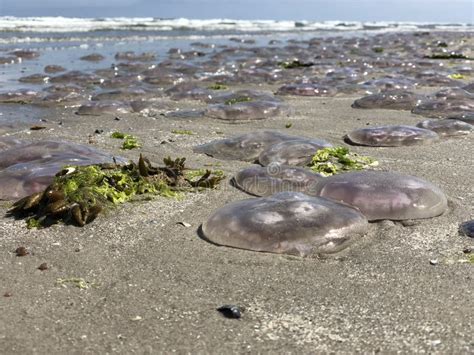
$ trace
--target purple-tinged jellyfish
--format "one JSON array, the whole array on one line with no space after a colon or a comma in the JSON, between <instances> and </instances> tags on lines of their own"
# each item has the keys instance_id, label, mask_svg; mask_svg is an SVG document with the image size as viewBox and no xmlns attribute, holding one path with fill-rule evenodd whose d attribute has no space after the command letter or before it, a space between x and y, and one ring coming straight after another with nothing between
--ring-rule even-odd
<instances>
[{"instance_id":1,"label":"purple-tinged jellyfish","mask_svg":"<svg viewBox=\"0 0 474 355\"><path fill-rule=\"evenodd\" d=\"M16 199L21 198L44 189L53 181L55 174L59 171L66 165L87 165L105 163L126 163L126 160L86 146L69 142L50 141L30 142L18 145L13 140L5 143L11 145L10 149L0 150L0 199Z\"/></svg>"},{"instance_id":2,"label":"purple-tinged jellyfish","mask_svg":"<svg viewBox=\"0 0 474 355\"><path fill-rule=\"evenodd\" d=\"M374 109L408 110L413 109L416 105L420 103L423 96L414 93L409 91L399 90L393 90L389 91L386 91L376 94L369 95L356 100L352 103L352 108Z\"/></svg>"},{"instance_id":3,"label":"purple-tinged jellyfish","mask_svg":"<svg viewBox=\"0 0 474 355\"><path fill-rule=\"evenodd\" d=\"M419 123L415 126L422 128L431 130L437 133L441 137L465 136L470 133L474 128L474 126L468 123L464 122L460 120L452 119L443 119L439 120L425 120Z\"/></svg>"},{"instance_id":4,"label":"purple-tinged jellyfish","mask_svg":"<svg viewBox=\"0 0 474 355\"><path fill-rule=\"evenodd\" d=\"M304 166L310 163L313 157L318 150L333 146L329 142L319 139L300 139L298 140L281 142L270 146L260 153L258 160L261 165L266 166L273 163L284 165L299 166Z\"/></svg>"},{"instance_id":5,"label":"purple-tinged jellyfish","mask_svg":"<svg viewBox=\"0 0 474 355\"><path fill-rule=\"evenodd\" d=\"M447 200L445 194L436 185L417 177L393 172L371 171L345 173L324 178L317 183L315 191L317 195L348 204L357 208L366 216L369 221L386 219L391 220L422 219L434 217L442 214L447 208Z\"/></svg>"},{"instance_id":6,"label":"purple-tinged jellyfish","mask_svg":"<svg viewBox=\"0 0 474 355\"><path fill-rule=\"evenodd\" d=\"M322 97L328 97L336 95L337 89L327 86L314 83L299 83L297 84L288 84L284 85L277 90L276 94L279 95L307 96Z\"/></svg>"},{"instance_id":7,"label":"purple-tinged jellyfish","mask_svg":"<svg viewBox=\"0 0 474 355\"><path fill-rule=\"evenodd\" d=\"M296 192L281 192L268 197L248 199L231 203L217 210L202 226L203 235L208 241L220 245L249 250L303 256L314 256L333 253L340 251L365 234L368 229L367 219L355 208L323 198L310 196Z\"/></svg>"},{"instance_id":8,"label":"purple-tinged jellyfish","mask_svg":"<svg viewBox=\"0 0 474 355\"><path fill-rule=\"evenodd\" d=\"M212 94L205 100L207 103L214 104L229 104L242 102L257 101L270 101L281 102L281 100L273 95L271 92L262 91L254 90L241 90L229 92L223 92L219 90L212 90Z\"/></svg>"},{"instance_id":9,"label":"purple-tinged jellyfish","mask_svg":"<svg viewBox=\"0 0 474 355\"><path fill-rule=\"evenodd\" d=\"M285 141L303 139L305 138L301 137L288 135L277 131L264 130L262 131L257 131L228 138L214 141L195 147L194 152L208 155L218 159L227 160L239 160L252 162L256 161L262 151L271 145Z\"/></svg>"},{"instance_id":10,"label":"purple-tinged jellyfish","mask_svg":"<svg viewBox=\"0 0 474 355\"><path fill-rule=\"evenodd\" d=\"M452 116L470 114L474 111L474 100L462 99L464 100L455 100L437 99L435 100L431 100L423 101L418 105L412 109L412 113L421 115L426 117L435 118L447 118Z\"/></svg>"},{"instance_id":11,"label":"purple-tinged jellyfish","mask_svg":"<svg viewBox=\"0 0 474 355\"><path fill-rule=\"evenodd\" d=\"M300 167L285 166L277 164L272 164L266 167L256 165L239 171L234 177L234 182L237 187L250 194L257 196L268 196L276 193L285 191L296 192L302 192L309 195L314 195L316 184L323 176Z\"/></svg>"},{"instance_id":12,"label":"purple-tinged jellyfish","mask_svg":"<svg viewBox=\"0 0 474 355\"><path fill-rule=\"evenodd\" d=\"M410 146L411 145L429 144L439 139L438 134L430 130L411 126L401 125L396 125L392 126L382 126L358 129L347 134L346 139L351 143L357 145L380 147Z\"/></svg>"},{"instance_id":13,"label":"purple-tinged jellyfish","mask_svg":"<svg viewBox=\"0 0 474 355\"><path fill-rule=\"evenodd\" d=\"M122 114L129 113L133 110L130 105L126 103L118 101L92 101L85 104L81 105L78 109L76 113L79 115L87 115L98 116L108 114Z\"/></svg>"},{"instance_id":14,"label":"purple-tinged jellyfish","mask_svg":"<svg viewBox=\"0 0 474 355\"><path fill-rule=\"evenodd\" d=\"M232 123L238 123L247 121L260 120L278 116L286 113L288 109L286 105L280 102L270 101L248 101L244 102L239 102L228 104L228 103L209 105L204 114L208 117L221 120Z\"/></svg>"},{"instance_id":15,"label":"purple-tinged jellyfish","mask_svg":"<svg viewBox=\"0 0 474 355\"><path fill-rule=\"evenodd\" d=\"M164 91L164 93L172 99L177 101L186 99L191 100L198 100L207 101L214 95L214 91L191 83L179 83Z\"/></svg>"}]
</instances>

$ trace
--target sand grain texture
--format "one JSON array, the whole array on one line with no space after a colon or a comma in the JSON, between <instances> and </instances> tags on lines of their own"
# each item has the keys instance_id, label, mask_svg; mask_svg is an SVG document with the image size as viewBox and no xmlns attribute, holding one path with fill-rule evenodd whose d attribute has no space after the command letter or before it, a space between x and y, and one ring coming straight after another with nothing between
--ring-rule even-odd
<instances>
[{"instance_id":1,"label":"sand grain texture","mask_svg":"<svg viewBox=\"0 0 474 355\"><path fill-rule=\"evenodd\" d=\"M81 228L59 225L43 230L27 230L23 220L0 218L0 349L7 354L32 353L220 353L383 352L468 353L474 351L473 332L473 265L456 261L467 257L461 250L473 245L472 238L458 236L458 224L474 217L473 135L422 146L389 148L351 147L354 152L377 158L381 168L421 177L441 187L449 198L449 211L440 217L408 223L381 222L372 224L369 234L340 255L322 260L260 253L215 246L197 237L198 227L218 208L229 202L250 197L229 185L227 179L218 190L189 195L182 202L158 197L154 201L129 203ZM112 117L81 118L70 112L59 112L48 121L48 130L17 134L37 139L62 138L86 144L91 134L96 147L134 158L141 152L156 162L169 155L173 157L186 156L190 166L219 163L229 178L249 163L235 161L222 161L192 152L192 147L212 140L261 129L278 129L285 133L323 139L340 146L344 134L366 125L416 124L420 118L407 112L351 109L356 96L330 98L284 98L295 112L291 117L280 117L239 125L231 125L208 118L178 121L162 117L150 118L122 114L119 122ZM144 145L140 150L121 152L119 141L107 138L112 131L132 132ZM226 319L215 309L224 304L237 304L247 308L240 320ZM56 284L57 278L79 277L93 284L90 288L80 289L68 284L65 288ZM13 251L20 246L27 247L31 255L17 257ZM177 135L170 132L177 129L192 130L196 135ZM44 261L50 268L44 271L36 269ZM105 129L104 135L94 135L95 129ZM9 204L3 203L0 211L3 215ZM177 223L183 221L192 224L189 228ZM284 129L289 121L293 127Z\"/></svg>"}]
</instances>

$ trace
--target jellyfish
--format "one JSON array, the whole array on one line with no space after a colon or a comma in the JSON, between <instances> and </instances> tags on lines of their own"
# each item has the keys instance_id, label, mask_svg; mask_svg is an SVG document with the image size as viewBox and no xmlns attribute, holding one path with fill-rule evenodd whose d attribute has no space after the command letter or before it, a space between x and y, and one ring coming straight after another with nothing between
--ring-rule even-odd
<instances>
[{"instance_id":1,"label":"jellyfish","mask_svg":"<svg viewBox=\"0 0 474 355\"><path fill-rule=\"evenodd\" d=\"M417 177L394 172L372 171L362 171L360 172L350 172L327 177L318 182L315 188L315 194L326 198L345 203L357 208L366 216L369 221L382 219L395 220L418 219L435 217L442 214L447 208L447 200L440 188L429 182Z\"/></svg>"},{"instance_id":2,"label":"jellyfish","mask_svg":"<svg viewBox=\"0 0 474 355\"><path fill-rule=\"evenodd\" d=\"M276 164L272 164L265 167L255 165L240 171L235 175L233 181L235 186L248 193L257 196L268 196L276 193L285 191L300 192L310 195L314 195L316 184L323 176L300 167L287 166Z\"/></svg>"},{"instance_id":3,"label":"jellyfish","mask_svg":"<svg viewBox=\"0 0 474 355\"><path fill-rule=\"evenodd\" d=\"M194 152L206 154L218 159L229 160L239 160L253 162L259 157L260 153L268 147L272 145L283 141L298 140L302 139L304 137L293 136L278 132L279 131L263 130L240 135L229 138L213 141L209 143L198 146L194 148Z\"/></svg>"},{"instance_id":4,"label":"jellyfish","mask_svg":"<svg viewBox=\"0 0 474 355\"><path fill-rule=\"evenodd\" d=\"M79 115L88 115L97 116L107 114L120 114L128 113L132 111L131 105L118 101L94 101L81 105L76 112Z\"/></svg>"},{"instance_id":5,"label":"jellyfish","mask_svg":"<svg viewBox=\"0 0 474 355\"><path fill-rule=\"evenodd\" d=\"M304 166L310 163L313 157L318 150L333 146L329 142L319 139L301 139L299 140L285 141L270 146L260 153L258 160L261 165L266 166L273 163L295 166Z\"/></svg>"},{"instance_id":6,"label":"jellyfish","mask_svg":"<svg viewBox=\"0 0 474 355\"><path fill-rule=\"evenodd\" d=\"M415 126L422 128L431 130L437 133L441 137L463 136L469 134L473 130L474 126L468 123L459 120L453 119L442 119L440 120L425 120L419 123Z\"/></svg>"},{"instance_id":7,"label":"jellyfish","mask_svg":"<svg viewBox=\"0 0 474 355\"><path fill-rule=\"evenodd\" d=\"M271 92L262 91L254 90L249 90L240 90L228 92L224 92L213 90L214 94L209 96L205 101L211 104L228 104L241 102L254 101L268 101L281 102L281 100L273 95Z\"/></svg>"},{"instance_id":8,"label":"jellyfish","mask_svg":"<svg viewBox=\"0 0 474 355\"><path fill-rule=\"evenodd\" d=\"M276 94L279 95L309 96L322 97L328 97L336 95L337 89L327 86L314 83L300 83L298 84L288 84L284 85L277 90Z\"/></svg>"},{"instance_id":9,"label":"jellyfish","mask_svg":"<svg viewBox=\"0 0 474 355\"><path fill-rule=\"evenodd\" d=\"M413 109L416 105L420 103L423 96L414 93L410 91L400 90L392 90L388 91L384 91L380 93L366 96L354 101L352 105L353 108L373 109L381 109L404 110L409 110Z\"/></svg>"},{"instance_id":10,"label":"jellyfish","mask_svg":"<svg viewBox=\"0 0 474 355\"><path fill-rule=\"evenodd\" d=\"M384 146L388 147L416 145L423 144L429 144L439 139L438 134L430 130L411 126L401 125L395 125L391 126L382 126L358 129L347 134L346 138L351 144L380 147Z\"/></svg>"},{"instance_id":11,"label":"jellyfish","mask_svg":"<svg viewBox=\"0 0 474 355\"><path fill-rule=\"evenodd\" d=\"M209 105L204 114L208 117L223 120L231 123L248 121L259 120L278 116L287 112L287 106L282 103L273 101L245 101L243 102L229 103Z\"/></svg>"},{"instance_id":12,"label":"jellyfish","mask_svg":"<svg viewBox=\"0 0 474 355\"><path fill-rule=\"evenodd\" d=\"M268 197L253 198L235 202L228 204L214 212L202 226L203 237L214 244L249 250L303 256L312 256L335 253L345 248L365 234L368 229L368 221L356 208L320 197L313 197L297 192L281 192Z\"/></svg>"},{"instance_id":13,"label":"jellyfish","mask_svg":"<svg viewBox=\"0 0 474 355\"><path fill-rule=\"evenodd\" d=\"M443 99L434 99L430 100L423 101L418 105L412 109L412 113L421 115L426 117L437 118L446 118L458 115L472 114L474 110L474 100L464 99L449 100Z\"/></svg>"},{"instance_id":14,"label":"jellyfish","mask_svg":"<svg viewBox=\"0 0 474 355\"><path fill-rule=\"evenodd\" d=\"M66 165L87 165L105 163L127 163L125 159L82 145L69 142L53 141L25 142L19 142L12 140L8 141L2 140L1 142L7 145L6 149L0 150L0 199L8 200L21 198L31 194L42 190L52 183L55 175L59 171Z\"/></svg>"}]
</instances>

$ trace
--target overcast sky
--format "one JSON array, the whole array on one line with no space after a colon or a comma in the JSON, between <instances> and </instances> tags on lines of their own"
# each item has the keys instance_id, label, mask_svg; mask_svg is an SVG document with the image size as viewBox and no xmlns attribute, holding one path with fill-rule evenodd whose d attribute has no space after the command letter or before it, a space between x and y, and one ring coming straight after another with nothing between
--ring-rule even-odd
<instances>
[{"instance_id":1,"label":"overcast sky","mask_svg":"<svg viewBox=\"0 0 474 355\"><path fill-rule=\"evenodd\" d=\"M383 21L463 22L471 23L474 21L474 0L0 0L0 16L57 16L80 17L112 17L116 16L173 18L182 17L200 19L219 18L242 19L308 20Z\"/></svg>"}]
</instances>

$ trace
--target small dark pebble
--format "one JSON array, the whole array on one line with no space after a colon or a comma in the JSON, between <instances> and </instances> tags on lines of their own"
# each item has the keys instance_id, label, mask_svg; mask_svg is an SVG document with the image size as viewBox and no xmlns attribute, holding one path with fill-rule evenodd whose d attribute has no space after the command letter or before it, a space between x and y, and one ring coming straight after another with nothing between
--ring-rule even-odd
<instances>
[{"instance_id":1,"label":"small dark pebble","mask_svg":"<svg viewBox=\"0 0 474 355\"><path fill-rule=\"evenodd\" d=\"M25 247L21 246L22 247L19 247L15 250L16 256L23 257L21 256L25 256L29 254L29 252Z\"/></svg>"},{"instance_id":2,"label":"small dark pebble","mask_svg":"<svg viewBox=\"0 0 474 355\"><path fill-rule=\"evenodd\" d=\"M44 271L50 268L48 267L47 263L43 263L39 265L38 270Z\"/></svg>"},{"instance_id":3,"label":"small dark pebble","mask_svg":"<svg viewBox=\"0 0 474 355\"><path fill-rule=\"evenodd\" d=\"M74 252L75 250L75 252L79 252L82 250L79 248L75 248Z\"/></svg>"},{"instance_id":4,"label":"small dark pebble","mask_svg":"<svg viewBox=\"0 0 474 355\"><path fill-rule=\"evenodd\" d=\"M42 130L47 128L44 126L33 126L29 128L31 129L29 130L34 130L32 131L38 130Z\"/></svg>"},{"instance_id":5,"label":"small dark pebble","mask_svg":"<svg viewBox=\"0 0 474 355\"><path fill-rule=\"evenodd\" d=\"M237 319L241 318L241 314L244 312L244 308L234 305L224 305L216 309L221 313L227 318Z\"/></svg>"},{"instance_id":6,"label":"small dark pebble","mask_svg":"<svg viewBox=\"0 0 474 355\"><path fill-rule=\"evenodd\" d=\"M463 249L463 253L466 254L470 254L474 252L474 248L472 247L467 247Z\"/></svg>"},{"instance_id":7,"label":"small dark pebble","mask_svg":"<svg viewBox=\"0 0 474 355\"><path fill-rule=\"evenodd\" d=\"M97 129L93 132L96 134L101 134L105 131L102 129Z\"/></svg>"},{"instance_id":8,"label":"small dark pebble","mask_svg":"<svg viewBox=\"0 0 474 355\"><path fill-rule=\"evenodd\" d=\"M11 297L12 295L12 293L10 292L5 292L3 296L6 297Z\"/></svg>"},{"instance_id":9,"label":"small dark pebble","mask_svg":"<svg viewBox=\"0 0 474 355\"><path fill-rule=\"evenodd\" d=\"M460 225L459 230L460 234L464 235L468 237L474 238L474 220L470 220L465 222Z\"/></svg>"},{"instance_id":10,"label":"small dark pebble","mask_svg":"<svg viewBox=\"0 0 474 355\"><path fill-rule=\"evenodd\" d=\"M117 117L114 118L114 120L119 121L121 120L121 118L117 116Z\"/></svg>"}]
</instances>

